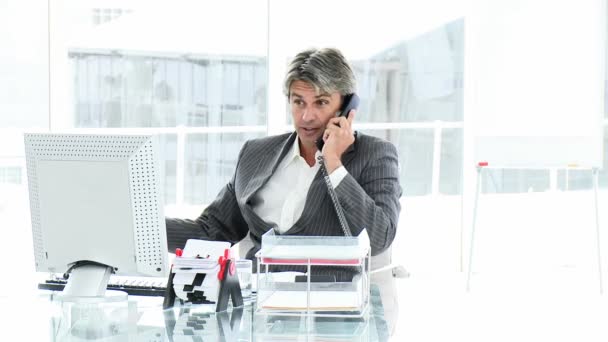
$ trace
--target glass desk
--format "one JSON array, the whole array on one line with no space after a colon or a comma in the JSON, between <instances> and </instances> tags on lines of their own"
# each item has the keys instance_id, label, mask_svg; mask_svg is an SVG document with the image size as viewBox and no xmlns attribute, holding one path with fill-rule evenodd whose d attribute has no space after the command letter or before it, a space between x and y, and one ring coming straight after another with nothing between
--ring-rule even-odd
<instances>
[{"instance_id":1,"label":"glass desk","mask_svg":"<svg viewBox=\"0 0 608 342\"><path fill-rule=\"evenodd\" d=\"M85 314L81 308L67 306L56 300L58 294L48 291L39 291L35 294L21 298L11 297L0 297L0 304L3 308L0 312L0 340L49 341L307 341L387 341L389 337L378 288L372 286L370 313L362 319L346 318L330 318L256 315L254 306L250 304L218 314L214 313L214 307L202 305L187 307L178 307L167 310L162 310L162 297L129 297L129 301L114 307L110 304L101 310L87 310Z\"/></svg>"}]
</instances>

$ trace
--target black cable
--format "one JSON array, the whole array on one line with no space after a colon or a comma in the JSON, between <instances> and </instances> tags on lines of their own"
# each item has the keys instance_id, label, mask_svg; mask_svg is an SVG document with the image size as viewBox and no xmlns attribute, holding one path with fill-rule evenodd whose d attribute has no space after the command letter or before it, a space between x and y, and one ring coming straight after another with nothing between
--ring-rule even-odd
<instances>
[{"instance_id":1,"label":"black cable","mask_svg":"<svg viewBox=\"0 0 608 342\"><path fill-rule=\"evenodd\" d=\"M90 265L108 267L112 269L112 273L115 273L115 270L111 267L107 265L100 263L92 261L86 260L81 260L83 261L78 261L71 265L65 273L63 274L63 278L67 280L68 278L69 280L69 275L72 271L74 269L78 267Z\"/></svg>"},{"instance_id":2,"label":"black cable","mask_svg":"<svg viewBox=\"0 0 608 342\"><path fill-rule=\"evenodd\" d=\"M339 220L339 222L345 236L349 237L352 236L348 223L344 215L343 209L339 202L328 174L325 164L323 156L318 156L317 159L319 163L327 188L329 194Z\"/></svg>"}]
</instances>

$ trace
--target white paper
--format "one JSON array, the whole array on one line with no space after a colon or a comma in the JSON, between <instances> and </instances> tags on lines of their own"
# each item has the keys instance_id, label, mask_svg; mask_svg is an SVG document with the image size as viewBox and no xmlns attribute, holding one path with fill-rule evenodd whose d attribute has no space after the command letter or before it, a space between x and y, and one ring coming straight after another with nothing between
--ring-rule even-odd
<instances>
[{"instance_id":1,"label":"white paper","mask_svg":"<svg viewBox=\"0 0 608 342\"><path fill-rule=\"evenodd\" d=\"M230 242L211 241L194 239L189 239L184 247L182 257L189 257L193 258L198 255L203 258L205 258L208 256L217 260L218 257L223 256L226 249L230 249Z\"/></svg>"},{"instance_id":2,"label":"white paper","mask_svg":"<svg viewBox=\"0 0 608 342\"><path fill-rule=\"evenodd\" d=\"M360 309L360 293L353 291L310 291L310 310L319 311L354 311ZM262 303L262 308L274 310L307 310L307 292L303 291L275 291Z\"/></svg>"}]
</instances>

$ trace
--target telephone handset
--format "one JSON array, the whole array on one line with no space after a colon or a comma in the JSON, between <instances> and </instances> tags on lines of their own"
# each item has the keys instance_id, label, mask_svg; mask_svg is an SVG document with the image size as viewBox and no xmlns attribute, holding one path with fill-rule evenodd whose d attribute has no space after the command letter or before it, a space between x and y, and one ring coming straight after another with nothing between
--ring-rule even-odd
<instances>
[{"instance_id":1,"label":"telephone handset","mask_svg":"<svg viewBox=\"0 0 608 342\"><path fill-rule=\"evenodd\" d=\"M337 117L345 116L347 119L349 114L352 109L357 109L359 105L360 100L356 93L351 93L353 94L348 94L344 96L343 102L339 110ZM320 152L324 145L323 136L321 136L316 142L317 147Z\"/></svg>"},{"instance_id":2,"label":"telephone handset","mask_svg":"<svg viewBox=\"0 0 608 342\"><path fill-rule=\"evenodd\" d=\"M329 194L338 218L342 230L345 236L352 236L348 223L344 215L344 211L334 190L326 168L323 156L321 154L318 159L321 166L320 168ZM349 112L353 109L357 109L360 101L358 96L354 93L343 96L344 98L337 117L344 116L348 119ZM324 145L323 139L321 136L316 142L318 150L321 151Z\"/></svg>"}]
</instances>

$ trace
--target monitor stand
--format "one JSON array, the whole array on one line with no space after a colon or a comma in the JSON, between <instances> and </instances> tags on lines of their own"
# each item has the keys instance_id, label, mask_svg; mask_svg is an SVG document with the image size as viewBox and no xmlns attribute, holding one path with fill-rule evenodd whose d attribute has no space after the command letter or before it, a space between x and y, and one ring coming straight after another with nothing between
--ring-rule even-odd
<instances>
[{"instance_id":1,"label":"monitor stand","mask_svg":"<svg viewBox=\"0 0 608 342\"><path fill-rule=\"evenodd\" d=\"M86 265L77 266L71 271L68 281L63 292L63 296L70 297L104 297L106 292L107 285L113 270L110 266L98 264L84 264Z\"/></svg>"},{"instance_id":2,"label":"monitor stand","mask_svg":"<svg viewBox=\"0 0 608 342\"><path fill-rule=\"evenodd\" d=\"M86 264L73 267L69 279L63 291L56 299L61 306L61 317L57 333L58 340L88 339L105 339L110 338L114 340L120 338L127 338L130 330L129 324L136 315L136 309L129 304L127 292L119 291L106 291L107 286L110 276L114 271L111 267L99 264Z\"/></svg>"}]
</instances>

